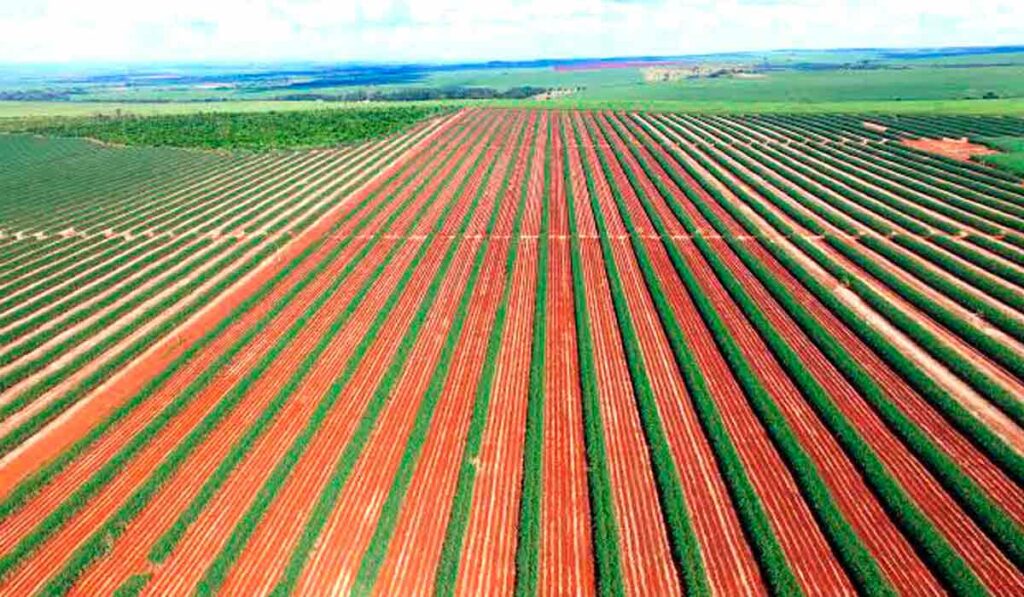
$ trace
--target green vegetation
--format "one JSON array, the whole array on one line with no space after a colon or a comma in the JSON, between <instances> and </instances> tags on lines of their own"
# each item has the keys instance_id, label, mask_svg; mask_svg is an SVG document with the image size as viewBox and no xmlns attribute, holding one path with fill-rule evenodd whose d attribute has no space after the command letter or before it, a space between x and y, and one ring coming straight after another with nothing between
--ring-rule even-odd
<instances>
[{"instance_id":1,"label":"green vegetation","mask_svg":"<svg viewBox=\"0 0 1024 597\"><path fill-rule=\"evenodd\" d=\"M317 404L301 433L292 442L239 522L232 531L227 542L207 569L196 590L199 594L210 594L218 591L230 569L318 431L390 315L426 254L431 242L423 242L403 273L327 393ZM311 516L307 521L302 538L291 559L283 583L295 583L312 543L306 541L316 538L331 511L329 507L338 496L367 439L392 387L397 381L428 311L439 290L441 280L452 260L456 243L452 243L405 335L405 339L361 417L359 426L342 452L328 485L321 493ZM445 179L417 211L409 233L427 212L468 156L462 155L448 173ZM433 240L460 197L468 178L464 178L427 236ZM372 278L362 286L352 307L374 288ZM429 177L422 181L408 197L407 202L414 200L429 181ZM457 149L445 156L440 166L442 170L457 155ZM376 278L384 272L383 263L372 273ZM393 248L395 253L401 247L397 244Z\"/></svg>"},{"instance_id":2,"label":"green vegetation","mask_svg":"<svg viewBox=\"0 0 1024 597\"><path fill-rule=\"evenodd\" d=\"M324 260L280 297L267 312L206 370L196 378L114 457L88 481L82 485L13 550L0 559L0 577L33 551L72 516L132 458L151 439L188 405L195 396L214 379L215 374L242 350L326 267L329 260ZM328 234L308 247L283 267L254 294L237 307L212 330L194 343L162 372L154 378L133 397L71 447L20 484L0 504L0 521L5 519L20 508L71 462L113 429L132 412L149 398L182 367L264 298L330 238ZM92 542L76 555L79 570L96 557L107 543L104 539L100 543ZM360 212L374 198L371 193L333 226L334 231ZM276 249L275 245L269 245L249 262L256 264ZM198 303L205 304L222 289L218 286L199 298ZM222 284L229 285L250 269L243 266ZM113 521L107 530L120 532L124 521ZM181 322L176 319L167 323L172 328ZM400 172L392 175L389 181L399 177ZM371 212L363 221L373 217ZM74 392L82 392L80 385Z\"/></svg>"},{"instance_id":3,"label":"green vegetation","mask_svg":"<svg viewBox=\"0 0 1024 597\"><path fill-rule=\"evenodd\" d=\"M215 296L257 265L283 243L285 239L272 240L254 256L242 263L241 258L265 241L257 236L237 246L233 239L205 252L208 266L197 276L172 292L118 329L24 390L0 414L4 418L61 383L104 351L115 346L154 318L181 303L188 301L168 320L150 330L63 394L14 428L0 440L0 452L7 452L20 441L62 412L206 304ZM120 317L129 312L130 307L142 305L144 300L156 296L158 289L154 287L112 311L106 313L98 320L48 349L45 354L17 366L4 377L4 384L15 383L82 342L93 332L120 321ZM372 177L386 163L381 153L370 158L363 168L325 182L324 193ZM240 201L234 208L217 210L197 233L219 224L234 227L243 223L244 217L235 213L242 207ZM309 211L299 222L291 222L297 230L308 226L332 206L328 201ZM228 266L241 267L196 298L190 295ZM179 267L172 275L176 280L158 279L157 284L166 288L174 281L189 275L202 265L198 260L191 260L188 267ZM280 214L284 204L266 211L250 225L261 226ZM71 266L86 267L86 253L68 256ZM306 187L294 197L297 202L320 187L320 183ZM30 339L27 344L11 348L21 354L39 342ZM74 319L82 319L96 304L68 316ZM111 264L93 259L90 266L97 266L96 272ZM153 260L145 259L139 265L145 266ZM44 339L52 330L36 337ZM142 278L152 278L141 271Z\"/></svg>"},{"instance_id":4,"label":"green vegetation","mask_svg":"<svg viewBox=\"0 0 1024 597\"><path fill-rule=\"evenodd\" d=\"M423 119L440 113L446 109L438 106L390 105L359 108L256 112L202 112L187 114L140 117L131 114L112 117L102 116L68 119L53 119L42 122L27 121L22 125L11 125L14 131L65 137L83 137L114 144L260 150L302 147L319 147L364 141L393 134Z\"/></svg>"},{"instance_id":5,"label":"green vegetation","mask_svg":"<svg viewBox=\"0 0 1024 597\"><path fill-rule=\"evenodd\" d=\"M895 276L877 261L864 255L842 239L830 233L812 219L780 198L758 180L739 170L729 169L732 173L770 200L786 214L815 234L820 234L830 246L887 285L899 294L1012 371L1021 372L1021 363L1010 350ZM863 281L843 270L825 265L827 269L847 284L871 305L888 315L893 322L940 360L987 396L1017 420L1021 420L1020 405L1015 400L972 365L935 338L917 322L870 289ZM856 231L833 213L823 209L817 203L808 201L785 180L778 180L772 171L727 147L721 147L722 151L750 170L772 183L789 197L852 236ZM916 264L877 239L859 238L860 243L906 268L917 268ZM954 285L940 286L943 292L955 296L960 289ZM1007 321L1005 325L1012 330L1013 321ZM933 276L944 283L946 278Z\"/></svg>"},{"instance_id":6,"label":"green vegetation","mask_svg":"<svg viewBox=\"0 0 1024 597\"><path fill-rule=\"evenodd\" d=\"M471 269L463 287L436 364L416 412L399 465L380 512L376 527L365 552L354 581L353 594L370 594L383 563L420 456L428 435L437 405L452 367L452 358L462 335L470 304L478 290L477 284L491 240L489 233L476 248ZM444 260L427 292L421 307L401 344L403 359L396 359L396 375L404 366L404 357L409 355L430 312L430 303L438 294L445 277L445 270L465 240L465 234L479 205L494 170L497 156L491 156L482 180L456 233L457 241L450 244ZM492 231L503 202L499 199L493 203L488 219L487 230ZM486 152L481 152L471 171L479 171ZM466 176L459 190L461 194L470 178ZM446 433L449 431L434 429L432 433ZM440 231L444 217L435 230ZM490 145L494 136L483 145ZM449 289L454 293L458 287Z\"/></svg>"},{"instance_id":7,"label":"green vegetation","mask_svg":"<svg viewBox=\"0 0 1024 597\"><path fill-rule=\"evenodd\" d=\"M368 292L369 288L398 251L401 245L395 244L354 297L313 349L309 351L300 366L263 412L260 417L232 447L231 452L224 458L185 511L175 521L171 528L162 535L150 551L150 560L158 564L168 556L187 529L199 516L209 501L221 487L283 407L316 362ZM411 195L399 209L392 213L373 237L335 277L326 291L314 302L317 308L322 307L355 269L355 265L365 258L402 211L413 200ZM355 232L362 230L378 210L374 210L355 228ZM301 316L298 321L302 325L307 324L310 316ZM412 181L410 176L399 186L399 190ZM342 249L351 243L345 241L337 248Z\"/></svg>"},{"instance_id":8,"label":"green vegetation","mask_svg":"<svg viewBox=\"0 0 1024 597\"><path fill-rule=\"evenodd\" d=\"M800 104L824 102L904 101L939 100L979 100L988 92L994 92L998 98L1024 98L1024 66L952 69L926 67L870 70L846 69L804 71L800 70L769 71L756 76L685 79L679 81L635 84L584 90L579 99L654 100L754 103L759 102L778 102Z\"/></svg>"},{"instance_id":9,"label":"green vegetation","mask_svg":"<svg viewBox=\"0 0 1024 597\"><path fill-rule=\"evenodd\" d=\"M111 226L111 210L135 204L139 201L151 201L180 189L181 180L201 179L238 165L241 159L230 156L168 148L114 148L79 139L58 139L21 135L0 135L0 160L5 166L0 182L0 227L8 230L57 232L71 224L78 230L86 229L90 223L102 218L104 227ZM46 239L51 243L64 239Z\"/></svg>"},{"instance_id":10,"label":"green vegetation","mask_svg":"<svg viewBox=\"0 0 1024 597\"><path fill-rule=\"evenodd\" d=\"M249 388L272 363L277 356L295 337L344 280L345 276L341 276L302 313L275 344L232 390L190 431L185 443L179 444L161 463L159 467L104 526L90 537L88 541L75 551L73 557L48 584L49 592L64 592L90 563L109 549L109 538L118 536L128 524L187 459L192 452L232 410L238 404ZM261 331L305 288L335 260L352 240L352 236L333 247L327 257L319 262L275 304L271 311L254 326L246 330L246 334L211 366L192 382L183 394L186 403L197 395L231 359L234 355ZM102 473L118 470L135 452L125 449L86 485L95 490L105 482ZM362 218L358 229L369 223L394 197L390 194L386 201L380 203ZM132 444L138 449L153 435L145 432L134 438ZM164 426L170 418L165 416L169 408L150 424L146 431L159 421ZM335 230L361 210L356 209L334 225ZM244 438L235 448L248 446ZM359 206L366 206L372 198L367 197ZM318 244L322 243L331 235L326 235ZM377 231L378 238L384 231ZM312 254L307 251L302 257ZM297 258L292 264L302 261Z\"/></svg>"},{"instance_id":11,"label":"green vegetation","mask_svg":"<svg viewBox=\"0 0 1024 597\"><path fill-rule=\"evenodd\" d=\"M982 139L983 142L992 147L999 149L1005 153L982 156L977 158L984 162L1000 167L1024 177L1024 137L996 137Z\"/></svg>"},{"instance_id":12,"label":"green vegetation","mask_svg":"<svg viewBox=\"0 0 1024 597\"><path fill-rule=\"evenodd\" d=\"M73 371L92 361L105 350L128 337L169 306L187 297L193 297L188 304L139 338L75 385L71 390L52 401L20 423L0 439L0 454L6 454L95 388L205 306L280 248L280 243L270 243L202 294L194 296L196 289L211 279L218 271L242 256L246 250L254 248L255 242L234 250L187 284L183 285L112 334L78 354L69 362L17 396L17 402L27 404L61 382Z\"/></svg>"},{"instance_id":13,"label":"green vegetation","mask_svg":"<svg viewBox=\"0 0 1024 597\"><path fill-rule=\"evenodd\" d=\"M275 303L269 311L207 369L192 381L186 389L92 477L84 483L30 534L0 560L0 577L37 548L79 510L104 486L154 437L214 379L216 373L256 337L329 263L331 259L325 259ZM317 248L323 241L313 245L294 259L272 279L201 340L194 344L160 375L98 427L38 473L21 484L0 506L0 516L5 517L17 509L68 463L90 446L152 394L201 348L216 337L267 294ZM108 537L116 537L199 443L199 439L209 433L215 423L223 418L245 392L236 391L219 403L190 434L191 442L182 445L168 456L158 470L104 526L76 551L72 560L51 583L52 588L69 586L86 567L109 548ZM279 351L279 347L264 358L264 369ZM252 382L252 376L241 386L248 387ZM340 252L339 248L331 253L336 256Z\"/></svg>"},{"instance_id":14,"label":"green vegetation","mask_svg":"<svg viewBox=\"0 0 1024 597\"><path fill-rule=\"evenodd\" d=\"M392 307L396 304L417 266L424 258L429 243L424 242L404 272L395 290L389 295L384 306L332 385L327 394L318 404L301 435L294 440L289 449L264 486L257 501L251 504L240 525L232 532L229 545L222 550L207 572L201 585L208 590L219 585L236 557L249 538L294 466L304 452L348 382L377 335ZM368 404L358 427L342 453L327 486L320 495L290 560L281 583L290 587L297 581L306 557L328 516L351 470L355 463L391 388L397 379L412 346L412 341L403 344ZM461 194L464 181L452 200L448 202L429 235L433 237ZM415 214L413 225L420 220L439 195L442 184ZM420 182L410 195L410 201L419 195L429 180L428 176ZM440 164L441 170L456 154L452 153L446 156ZM367 283L360 291L361 295L370 291L371 285ZM446 181L450 181L458 165L447 174ZM373 274L380 275L383 265ZM459 159L459 165L465 160L465 156Z\"/></svg>"},{"instance_id":15,"label":"green vegetation","mask_svg":"<svg viewBox=\"0 0 1024 597\"><path fill-rule=\"evenodd\" d=\"M537 263L529 382L525 425L522 486L519 508L519 538L516 545L516 558L515 594L519 597L528 597L538 594L538 567L540 544L542 473L544 438L544 378L545 364L548 273L550 260L550 244L549 233L551 176L551 128L548 120L548 129L542 133L546 136L543 159L543 191L541 197L541 216L537 248ZM539 134L534 134L534 144L527 158L528 164L524 180L529 180L537 145L541 144Z\"/></svg>"},{"instance_id":16,"label":"green vegetation","mask_svg":"<svg viewBox=\"0 0 1024 597\"><path fill-rule=\"evenodd\" d=\"M919 427L891 401L877 383L781 284L735 237L729 236L724 224L672 169L669 174L737 253L800 325L812 340L869 402L885 422L922 461L994 541L1019 563L1024 557L1021 547L1021 530L946 453L940 450ZM989 452L1016 481L1021 479L1020 458L1014 454L928 377L846 305L777 244L759 238L759 242L809 290L897 372L939 411L956 422L966 435ZM684 145L678 146L780 232L790 238L819 263L828 263L828 258L813 244L798 236L775 216L700 154ZM937 534L929 540L925 529L916 531L932 547L925 549L925 554L942 573L946 583L970 595L977 581L959 558ZM755 224L696 171L675 147L667 148L674 161L699 183L738 222L752 235L760 232ZM662 122L656 119L650 126L662 134L668 134Z\"/></svg>"}]
</instances>

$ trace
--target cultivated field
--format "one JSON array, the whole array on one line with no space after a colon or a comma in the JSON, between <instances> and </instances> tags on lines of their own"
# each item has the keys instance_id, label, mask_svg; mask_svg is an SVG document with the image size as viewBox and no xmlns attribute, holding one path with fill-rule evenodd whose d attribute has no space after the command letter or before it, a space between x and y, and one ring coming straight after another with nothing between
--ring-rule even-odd
<instances>
[{"instance_id":1,"label":"cultivated field","mask_svg":"<svg viewBox=\"0 0 1024 597\"><path fill-rule=\"evenodd\" d=\"M0 159L16 166L0 186L0 593L151 594L461 594L1019 594L1024 592L1024 188L1015 176L966 159L980 139L1024 136L1024 120L1010 117L799 115L726 116L594 111L466 109L427 120L394 137L341 149L242 154L160 149L121 150L87 142L0 135ZM31 184L43 168L67 174L47 185Z\"/></svg>"}]
</instances>

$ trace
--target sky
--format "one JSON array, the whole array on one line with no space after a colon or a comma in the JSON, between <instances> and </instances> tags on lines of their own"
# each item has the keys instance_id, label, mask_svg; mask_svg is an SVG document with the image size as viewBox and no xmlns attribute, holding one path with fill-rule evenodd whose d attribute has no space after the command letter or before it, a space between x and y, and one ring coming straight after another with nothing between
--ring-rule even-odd
<instances>
[{"instance_id":1,"label":"sky","mask_svg":"<svg viewBox=\"0 0 1024 597\"><path fill-rule=\"evenodd\" d=\"M0 63L151 62L270 62L278 61L473 62L485 60L691 54L750 50L867 47L923 47L1021 44L1024 40L1024 0L518 0L68 0L0 0Z\"/></svg>"}]
</instances>

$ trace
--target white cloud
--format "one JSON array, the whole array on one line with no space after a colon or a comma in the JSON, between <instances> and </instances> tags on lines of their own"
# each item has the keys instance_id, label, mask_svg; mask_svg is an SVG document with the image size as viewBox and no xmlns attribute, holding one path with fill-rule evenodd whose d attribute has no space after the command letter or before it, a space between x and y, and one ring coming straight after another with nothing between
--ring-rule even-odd
<instances>
[{"instance_id":1,"label":"white cloud","mask_svg":"<svg viewBox=\"0 0 1024 597\"><path fill-rule=\"evenodd\" d=\"M1024 2L1001 0L950 1L946 0L724 0L656 0L621 2L606 0L327 0L181 0L147 3L125 0L0 0L0 62L280 60L478 60L541 57L664 54L781 48L958 45L1021 43Z\"/></svg>"}]
</instances>

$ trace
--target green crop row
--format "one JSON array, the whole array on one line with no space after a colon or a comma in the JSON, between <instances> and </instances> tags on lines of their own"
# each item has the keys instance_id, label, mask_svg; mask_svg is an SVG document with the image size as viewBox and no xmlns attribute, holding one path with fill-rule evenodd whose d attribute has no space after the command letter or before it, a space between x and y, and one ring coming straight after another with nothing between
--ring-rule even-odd
<instances>
[{"instance_id":1,"label":"green crop row","mask_svg":"<svg viewBox=\"0 0 1024 597\"><path fill-rule=\"evenodd\" d=\"M55 276L39 283L34 287L26 289L25 295L36 297L25 300L21 296L5 302L18 302L17 306L0 317L0 327L9 327L49 306L61 310L66 309L80 292L89 298L99 291L87 287L98 280L97 286L101 290L115 283L118 278L151 264L174 249L175 245L164 239L157 239L153 242L129 250L121 254L80 276L74 276L65 284L63 276ZM121 268L125 268L116 275L111 275L112 271ZM58 286L53 292L46 292ZM107 280L99 280L105 276Z\"/></svg>"},{"instance_id":2,"label":"green crop row","mask_svg":"<svg viewBox=\"0 0 1024 597\"><path fill-rule=\"evenodd\" d=\"M491 239L486 235L476 250L473 263L443 344L439 358L417 410L398 468L381 509L377 524L354 580L353 593L369 593L375 583L397 523L399 514L431 424L436 406L451 366L451 359L462 333L469 308ZM478 205L480 197L493 170L492 162L457 234L458 242L452 242L442 268L455 253ZM416 318L409 329L414 335L402 344L413 345L414 340L427 317L428 308L421 308L422 318ZM497 215L501 204L498 200L493 206L491 220ZM442 270L432 283L440 287L444 277ZM448 430L435 430L435 433L446 433ZM425 298L432 298L430 288ZM475 165L470 171L478 170Z\"/></svg>"},{"instance_id":3,"label":"green crop row","mask_svg":"<svg viewBox=\"0 0 1024 597\"><path fill-rule=\"evenodd\" d=\"M204 485L199 494L189 505L187 509L159 539L150 551L150 559L156 563L162 562L177 544L186 530L197 518L208 502L223 484L261 434L314 364L317 358L327 347L330 341L340 330L400 248L401 244L395 244L384 257L350 301L343 312L335 319L326 335L321 338L316 347L305 359L296 373L258 420L236 444L228 456L219 464L217 469ZM334 293L340 282L349 276L357 264L361 262L411 203L417 194L413 193L387 219L370 240L351 261L332 283L330 294ZM429 203L419 209L413 220L413 225L420 220L428 207ZM392 192L392 198L414 179L410 177ZM356 230L360 229L370 220L366 219ZM422 170L416 169L414 176Z\"/></svg>"},{"instance_id":4,"label":"green crop row","mask_svg":"<svg viewBox=\"0 0 1024 597\"><path fill-rule=\"evenodd\" d=\"M84 329L78 331L46 350L42 355L22 364L0 377L0 387L8 388L58 358L69 350L108 325L119 321L134 308L164 290L171 284L183 278L208 259L227 248L222 246L196 254L210 245L209 241L204 241L188 247L175 257L189 260L154 285L103 315ZM142 275L119 286L116 291L94 302L76 310L72 304L64 311L70 314L62 319L60 323L34 335L0 355L0 363L7 364L16 361L55 337L134 291L150 280ZM15 338L23 335L30 330L50 321L61 312L40 314L14 328L5 334ZM12 411L8 407L9 402L0 408L0 419L5 419ZM162 270L173 264L165 262L155 269ZM159 275L165 272L147 272L148 275ZM229 245L234 244L233 238L224 244Z\"/></svg>"},{"instance_id":5,"label":"green crop row","mask_svg":"<svg viewBox=\"0 0 1024 597\"><path fill-rule=\"evenodd\" d=\"M844 146L843 151L818 143L808 143L803 147L807 154L852 174L858 174L881 187L900 194L912 201L933 207L937 206L942 207L944 215L977 218L981 221L997 224L1019 232L1024 230L1024 224L1019 217L1013 217L1014 207L1004 205L993 207L982 205L962 198L963 190L951 192L936 186L936 182L919 172L914 173L914 178L896 172L890 164L885 168L878 166L858 157L853 149ZM913 199L915 195L906 189L925 197L920 202Z\"/></svg>"},{"instance_id":6,"label":"green crop row","mask_svg":"<svg viewBox=\"0 0 1024 597\"><path fill-rule=\"evenodd\" d=\"M212 267L196 280L178 290L155 307L148 309L144 315L135 319L131 324L114 335L91 347L87 354L80 355L71 363L45 378L41 383L20 394L16 400L4 406L4 417L20 408L57 384L76 368L88 362L106 348L113 345L153 317L189 294L196 288L222 269L230 260L221 260L216 266ZM115 311L106 315L93 325L63 342L32 362L20 367L4 379L17 374L22 378L36 368L47 363L58 354L114 321L129 309L129 305L125 305ZM25 434L61 411L51 408L46 408L46 417L36 416L26 425L16 430L18 438L25 437ZM138 297L131 303L136 304L154 294L156 290L152 290L142 297ZM14 437L5 437L2 444L6 450ZM122 353L116 362L123 364L128 353ZM108 375L116 369L107 365L103 370ZM60 403L65 407L72 402L63 399ZM237 251L231 255L237 259L243 252ZM158 337L151 334L147 338L153 341ZM79 395L83 393L80 388L75 393ZM174 321L181 321L181 317L175 317ZM150 261L156 257L146 257ZM93 381L100 379L93 376ZM194 306L201 306L198 302ZM136 350L129 354L135 354Z\"/></svg>"},{"instance_id":7,"label":"green crop row","mask_svg":"<svg viewBox=\"0 0 1024 597\"><path fill-rule=\"evenodd\" d=\"M981 218L961 212L932 199L920 196L869 174L858 172L851 166L823 155L808 147L804 147L806 153L835 168L828 177L812 171L814 179L828 181L821 183L836 189L838 181L865 195L921 221L926 222L941 229L948 229L949 225L929 212L935 212L957 222L969 225L987 234L1001 235L1004 242L1019 249L1024 247L1024 237L1005 231ZM778 152L796 160L804 159L794 151L779 145ZM880 191L850 175L855 175L888 192ZM930 210L925 212L920 207Z\"/></svg>"},{"instance_id":8,"label":"green crop row","mask_svg":"<svg viewBox=\"0 0 1024 597\"><path fill-rule=\"evenodd\" d=\"M53 268L78 263L66 258L84 249L97 250L96 245L83 238L64 238L48 239L42 243L18 241L16 247L6 250L4 254L5 260L10 259L12 267L0 276L0 285L4 285L2 289L5 294L9 292L9 288L21 277L39 270L44 263ZM105 239L109 243L121 242L121 239Z\"/></svg>"},{"instance_id":9,"label":"green crop row","mask_svg":"<svg viewBox=\"0 0 1024 597\"><path fill-rule=\"evenodd\" d=\"M1019 179L1000 170L970 162L962 162L940 155L927 153L908 147L896 144L887 144L876 149L886 153L903 157L910 161L914 166L937 170L956 176L958 180L978 182L992 189L997 189L1004 193L1000 196L1019 205L1024 198L1024 188L1021 188Z\"/></svg>"},{"instance_id":10,"label":"green crop row","mask_svg":"<svg viewBox=\"0 0 1024 597\"><path fill-rule=\"evenodd\" d=\"M701 595L711 594L698 541L689 517L678 471L643 361L636 330L632 321L598 196L591 164L580 152L594 219L597 226L606 271L639 412L648 446L661 508L664 515L673 559L686 591ZM784 593L795 593L796 583L770 527L759 498L751 484L711 397L697 362L687 348L680 328L671 326L672 320L663 320L664 326L679 367L740 516L771 587ZM597 151L597 156L616 203L621 202L622 198L604 153ZM660 315L664 315L667 301L657 281L649 290ZM582 134L574 124L577 145L583 146ZM649 263L642 258L641 269L649 276ZM594 139L594 130L587 132Z\"/></svg>"},{"instance_id":11,"label":"green crop row","mask_svg":"<svg viewBox=\"0 0 1024 597\"><path fill-rule=\"evenodd\" d=\"M588 484L588 497L592 522L591 544L594 553L596 584L603 595L619 595L623 593L621 554L618 539L618 527L614 508L604 427L601 413L590 315L587 308L587 293L583 271L584 267L577 224L575 201L584 199L575 197L571 174L570 151L564 123L559 127L563 150L563 173L570 233L571 263L573 282L574 312L577 335L577 347ZM689 568L696 568L695 576L699 579L703 577L700 567L701 559L697 551L696 557L688 560ZM685 503L681 502L675 506L685 512ZM698 579L690 584L699 585Z\"/></svg>"},{"instance_id":12,"label":"green crop row","mask_svg":"<svg viewBox=\"0 0 1024 597\"><path fill-rule=\"evenodd\" d=\"M979 581L951 546L934 528L887 473L886 468L856 434L843 415L827 403L823 395L816 392L806 395L865 476L886 508L918 547L947 587L959 594L975 594L979 591L984 592ZM885 411L895 412L881 390L864 370L756 258L733 236L696 193L680 178L671 164L662 163L676 184L720 233L735 253L829 359L866 398L875 405L889 404ZM671 146L668 150L677 164L700 182L704 181L682 156ZM797 264L779 260L806 285L813 280ZM681 221L688 217L682 207L670 198L670 206ZM775 254L777 247L773 243L758 241ZM757 228L747 220L744 227L753 233ZM804 385L808 380L807 375L793 380ZM748 316L754 316L753 305L747 303ZM791 366L802 366L788 359L780 361ZM771 342L773 350L783 349L782 344ZM725 208L724 198L715 196L716 200ZM756 323L763 320L755 315L750 321ZM729 283L735 293L737 284ZM704 191L712 192L709 184ZM905 420L908 429L913 425ZM730 275L721 275L722 280Z\"/></svg>"},{"instance_id":13,"label":"green crop row","mask_svg":"<svg viewBox=\"0 0 1024 597\"><path fill-rule=\"evenodd\" d=\"M208 346L244 314L270 293L274 286L296 269L301 262L322 246L330 235L372 202L380 190L399 178L408 167L408 163L403 168L391 175L377 191L369 194L357 205L336 222L330 233L311 245L279 270L273 278L265 283L252 295L235 308L232 313L199 340L193 343L161 373L155 377L137 394L70 448L17 486L6 499L0 502L0 521L5 519L45 486L75 458L107 433L120 421L146 400L176 372L203 349ZM253 266L272 253L277 247L269 246L248 263ZM380 205L367 218L374 216L384 205ZM218 290L203 297L207 300L222 289ZM234 279L223 282L224 289L232 283ZM243 268L237 271L239 277L249 268ZM281 303L277 313L287 305L286 301ZM76 391L84 394L80 386ZM238 345L240 351L243 345Z\"/></svg>"},{"instance_id":14,"label":"green crop row","mask_svg":"<svg viewBox=\"0 0 1024 597\"><path fill-rule=\"evenodd\" d=\"M344 325L388 264L400 248L400 244L395 244L342 312L331 325L328 331L318 342L314 349L306 355L296 372L280 390L271 403L265 408L260 417L232 447L230 451L185 510L151 548L149 559L155 563L160 563L170 554L190 525L194 523L209 501L224 484L228 478L276 416L312 368L316 361ZM332 296L360 262L364 259L411 201L411 197L389 217L372 238L333 280L325 293L318 297L316 311ZM308 316L303 321L308 322Z\"/></svg>"},{"instance_id":15,"label":"green crop row","mask_svg":"<svg viewBox=\"0 0 1024 597\"><path fill-rule=\"evenodd\" d=\"M98 149L96 145L72 141L43 140L6 135L0 144L0 150L20 141L32 143L30 163L11 169L0 185L1 192L0 211L3 220L22 228L54 229L72 224L84 216L91 217L94 210L102 211L117 203L134 201L137 196L152 192L162 192L180 185L180 181L205 176L231 164L236 160L218 155L164 150L127 150L106 148ZM76 146L74 151L58 157L45 155L45 148L59 146ZM58 181L53 178L53 166L59 163L60 175Z\"/></svg>"},{"instance_id":16,"label":"green crop row","mask_svg":"<svg viewBox=\"0 0 1024 597\"><path fill-rule=\"evenodd\" d=\"M1006 192L998 188L994 188L975 179L954 174L947 171L914 161L906 155L895 152L888 153L882 148L870 145L858 146L847 145L842 149L848 154L860 158L862 164L869 164L868 160L882 161L885 168L900 175L899 180L915 179L924 180L930 185L958 198L963 197L991 209L1001 210L1020 218L1024 217L1024 208L1017 203L1023 198L1018 194Z\"/></svg>"},{"instance_id":17,"label":"green crop row","mask_svg":"<svg viewBox=\"0 0 1024 597\"><path fill-rule=\"evenodd\" d=\"M20 424L0 439L0 453L6 454L68 408L112 376L119 369L140 355L154 343L169 333L254 268L264 259L271 255L277 247L272 245L266 247L244 263L234 269L212 287L159 325L146 333L85 377L71 389ZM241 247L224 258L215 266L138 316L130 323L102 341L77 354L71 361L33 385L17 398L26 404L55 387L73 371L92 361L107 348L128 337L159 313L189 294L212 277L221 268L241 257L251 246Z\"/></svg>"},{"instance_id":18,"label":"green crop row","mask_svg":"<svg viewBox=\"0 0 1024 597\"><path fill-rule=\"evenodd\" d=\"M885 257L896 262L910 273L971 311L979 313L1012 336L1021 333L1019 324L1006 316L997 308L960 287L946 276L924 266L919 262L893 249L880 240L866 236L858 239L864 245L870 243L873 250L883 251ZM889 235L890 240L949 272L959 279L965 278L996 297L1014 303L1024 300L1014 296L1012 290L964 267L948 255L936 251L915 238L902 234L897 234L885 224L844 204L826 200L828 204L839 209L843 213L864 223L880 234ZM819 203L805 199L802 194L797 193L796 198L803 205L849 234L856 235L859 231ZM805 180L768 162L776 174L813 194L813 187ZM853 194L843 187L836 187L836 192L846 198ZM738 149L755 161L757 154L748 148ZM780 163L787 164L786 158L782 157ZM805 175L810 174L799 169L797 164L798 171Z\"/></svg>"},{"instance_id":19,"label":"green crop row","mask_svg":"<svg viewBox=\"0 0 1024 597\"><path fill-rule=\"evenodd\" d=\"M113 242L105 242L97 247L89 249L87 254L99 253L87 261L78 256L75 260L80 264L79 269L87 268L91 263L102 264L113 258L117 257L124 249L124 241L118 239ZM52 275L60 272L64 265L75 267L74 263L63 264L57 262L51 266L34 271L17 282L17 286L22 287L48 279L45 284L52 286L67 280L67 277ZM19 291L9 289L5 291L6 297L0 304L0 310L7 310L16 308L28 298L33 295L37 295L48 286L38 286L34 288L24 288ZM0 325L9 325L12 321L0 321ZM107 249L102 250L105 245L114 245ZM75 276L71 276L71 282L75 281Z\"/></svg>"},{"instance_id":20,"label":"green crop row","mask_svg":"<svg viewBox=\"0 0 1024 597\"><path fill-rule=\"evenodd\" d=\"M942 413L946 418L1007 471L1017 479L1024 479L1024 460L1006 446L1004 442L989 429L978 421L961 405L911 362L907 357L886 341L882 335L856 316L831 294L822 302L831 302L841 307L839 313L851 328L858 331L858 335L891 365ZM791 234L794 242L815 256L815 261L828 262L818 249L805 240ZM720 172L719 168L698 154L695 159L711 172ZM748 196L727 177L719 176L740 198Z\"/></svg>"}]
</instances>

